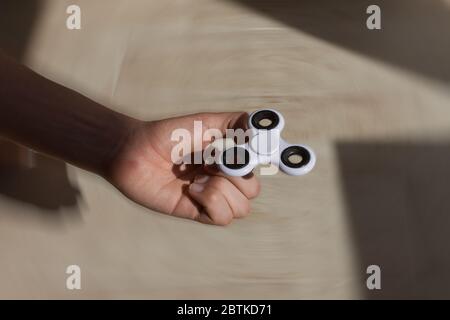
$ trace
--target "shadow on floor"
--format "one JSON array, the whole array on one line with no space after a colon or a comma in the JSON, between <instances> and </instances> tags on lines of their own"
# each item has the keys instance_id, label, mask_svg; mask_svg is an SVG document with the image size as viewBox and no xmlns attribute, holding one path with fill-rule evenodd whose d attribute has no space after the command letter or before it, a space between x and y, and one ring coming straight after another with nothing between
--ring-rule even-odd
<instances>
[{"instance_id":1,"label":"shadow on floor","mask_svg":"<svg viewBox=\"0 0 450 320\"><path fill-rule=\"evenodd\" d=\"M341 176L343 195L346 202L349 223L354 236L353 240L356 252L359 258L359 268L361 272L361 289L367 298L373 299L402 298L450 298L450 220L450 144L420 144L392 143L388 144L375 142L359 143L349 143L341 142L336 145ZM370 291L365 287L366 279L366 267L372 264L381 266L381 290Z\"/></svg>"},{"instance_id":2,"label":"shadow on floor","mask_svg":"<svg viewBox=\"0 0 450 320\"><path fill-rule=\"evenodd\" d=\"M344 0L340 1L330 0L229 0L246 6L269 17L314 36L364 55L447 84L450 82L450 66L448 62L450 55L450 38L447 33L450 28L450 5L441 0L379 0L375 1L363 0ZM382 17L382 30L368 30L366 26L366 20L368 16L366 12L367 7L375 3L381 7Z\"/></svg>"},{"instance_id":3,"label":"shadow on floor","mask_svg":"<svg viewBox=\"0 0 450 320\"><path fill-rule=\"evenodd\" d=\"M33 32L40 10L42 0L28 0L24 1L10 0L2 0L0 3L0 48L10 55L16 58L17 60L22 61L26 52L28 44Z\"/></svg>"},{"instance_id":4,"label":"shadow on floor","mask_svg":"<svg viewBox=\"0 0 450 320\"><path fill-rule=\"evenodd\" d=\"M65 163L39 154L33 154L33 165L27 165L19 159L12 164L6 165L0 165L0 194L12 199L30 204L49 211L55 211L65 207L76 207L80 193L78 189L71 183L68 177ZM16 166L18 162L22 162L20 166Z\"/></svg>"},{"instance_id":5,"label":"shadow on floor","mask_svg":"<svg viewBox=\"0 0 450 320\"><path fill-rule=\"evenodd\" d=\"M72 185L69 180L66 164L55 159L35 154L30 158L30 154L26 148L5 140L0 140L0 195L21 202L39 207L41 212L58 213L60 208L65 207L76 208L70 212L79 212L78 207L79 190ZM9 0L0 0L0 48L11 56L23 62L26 54L28 45L33 33L36 22L38 18L43 0L29 0L25 1Z\"/></svg>"}]
</instances>

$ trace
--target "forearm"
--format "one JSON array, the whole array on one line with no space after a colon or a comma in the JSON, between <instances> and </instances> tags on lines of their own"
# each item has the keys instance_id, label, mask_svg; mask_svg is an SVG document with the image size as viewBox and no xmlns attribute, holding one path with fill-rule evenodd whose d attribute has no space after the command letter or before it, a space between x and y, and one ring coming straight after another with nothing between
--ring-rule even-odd
<instances>
[{"instance_id":1,"label":"forearm","mask_svg":"<svg viewBox=\"0 0 450 320\"><path fill-rule=\"evenodd\" d=\"M41 152L57 157L83 168L103 175L108 169L116 153L132 129L138 121L113 111L93 101L74 91L57 84L16 63L0 53L0 135Z\"/></svg>"}]
</instances>

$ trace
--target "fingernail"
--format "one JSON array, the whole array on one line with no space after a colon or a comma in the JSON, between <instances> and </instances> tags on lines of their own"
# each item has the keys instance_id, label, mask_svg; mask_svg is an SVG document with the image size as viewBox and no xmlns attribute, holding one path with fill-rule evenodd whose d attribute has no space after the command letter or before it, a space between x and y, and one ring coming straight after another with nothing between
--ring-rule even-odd
<instances>
[{"instance_id":1,"label":"fingernail","mask_svg":"<svg viewBox=\"0 0 450 320\"><path fill-rule=\"evenodd\" d=\"M194 180L195 183L203 184L207 182L209 180L210 176L206 175L197 175Z\"/></svg>"},{"instance_id":2,"label":"fingernail","mask_svg":"<svg viewBox=\"0 0 450 320\"><path fill-rule=\"evenodd\" d=\"M192 183L189 188L190 188L191 191L199 193L203 191L205 187L205 185L200 183Z\"/></svg>"}]
</instances>

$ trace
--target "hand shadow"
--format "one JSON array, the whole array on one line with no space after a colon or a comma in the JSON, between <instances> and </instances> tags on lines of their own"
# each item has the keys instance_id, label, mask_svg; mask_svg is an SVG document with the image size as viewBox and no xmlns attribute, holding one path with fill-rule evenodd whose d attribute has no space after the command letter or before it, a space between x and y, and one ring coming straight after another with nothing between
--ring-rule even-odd
<instances>
[{"instance_id":1,"label":"hand shadow","mask_svg":"<svg viewBox=\"0 0 450 320\"><path fill-rule=\"evenodd\" d=\"M7 141L2 140L0 143L0 196L30 205L31 205L43 210L34 210L40 213L57 213L64 207L77 209L69 211L79 214L78 205L78 200L80 196L80 190L72 184L69 179L66 165L64 162L39 154L35 153L30 150Z\"/></svg>"}]
</instances>

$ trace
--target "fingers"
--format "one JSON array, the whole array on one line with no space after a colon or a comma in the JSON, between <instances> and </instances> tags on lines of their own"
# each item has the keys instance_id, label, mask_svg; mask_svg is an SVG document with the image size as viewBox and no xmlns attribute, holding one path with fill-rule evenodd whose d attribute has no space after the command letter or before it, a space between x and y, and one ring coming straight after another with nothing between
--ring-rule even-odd
<instances>
[{"instance_id":1,"label":"fingers","mask_svg":"<svg viewBox=\"0 0 450 320\"><path fill-rule=\"evenodd\" d=\"M202 114L202 119L205 123L207 127L212 128L216 128L220 130L224 133L226 129L247 129L248 114L245 112L226 112L222 113L206 113Z\"/></svg>"},{"instance_id":2,"label":"fingers","mask_svg":"<svg viewBox=\"0 0 450 320\"><path fill-rule=\"evenodd\" d=\"M204 208L204 212L200 213L197 219L201 222L210 223L220 225L228 225L234 217L233 211L221 190L220 190L208 184L209 176L203 176L189 186L189 193L193 199L199 203Z\"/></svg>"},{"instance_id":3,"label":"fingers","mask_svg":"<svg viewBox=\"0 0 450 320\"><path fill-rule=\"evenodd\" d=\"M213 188L222 193L227 201L233 213L233 218L241 218L247 216L250 212L250 200L234 185L230 181L222 177L216 176L211 179L209 186L211 188Z\"/></svg>"},{"instance_id":4,"label":"fingers","mask_svg":"<svg viewBox=\"0 0 450 320\"><path fill-rule=\"evenodd\" d=\"M248 114L244 112L226 112L222 113L200 113L148 123L152 133L151 141L159 141L154 145L159 146L157 149L166 158L178 163L182 161L184 162L201 161L202 150L209 145L212 141L224 138L228 129L247 129ZM200 129L200 134L194 133ZM166 141L161 147L161 141ZM187 149L189 153L183 153Z\"/></svg>"},{"instance_id":5,"label":"fingers","mask_svg":"<svg viewBox=\"0 0 450 320\"><path fill-rule=\"evenodd\" d=\"M226 225L230 223L233 218L239 218L247 216L250 212L250 200L235 184L225 177L217 176L209 176L201 175L196 178L190 186L189 191L190 196L204 208L204 212L199 215L196 219L202 222L220 225Z\"/></svg>"},{"instance_id":6,"label":"fingers","mask_svg":"<svg viewBox=\"0 0 450 320\"><path fill-rule=\"evenodd\" d=\"M243 177L239 177L227 176L214 165L204 166L205 171L213 175L220 176L227 179L237 187L247 198L251 199L255 198L259 195L261 187L259 181L253 173L251 173Z\"/></svg>"}]
</instances>

